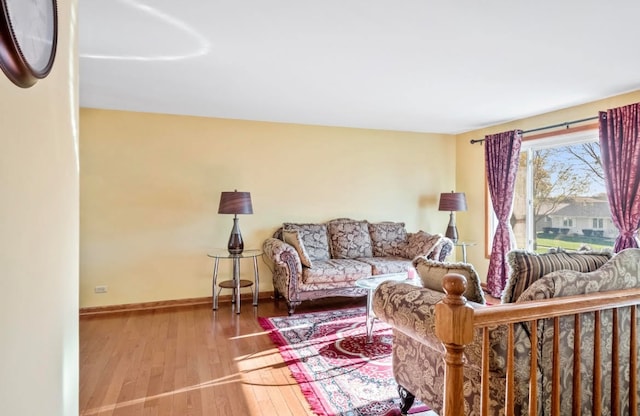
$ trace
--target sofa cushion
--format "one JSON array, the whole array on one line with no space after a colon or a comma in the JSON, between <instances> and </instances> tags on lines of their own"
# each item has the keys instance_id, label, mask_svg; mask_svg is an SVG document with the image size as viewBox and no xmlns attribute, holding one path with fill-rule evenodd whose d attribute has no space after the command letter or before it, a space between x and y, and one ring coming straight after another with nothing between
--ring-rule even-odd
<instances>
[{"instance_id":1,"label":"sofa cushion","mask_svg":"<svg viewBox=\"0 0 640 416\"><path fill-rule=\"evenodd\" d=\"M283 230L282 234L283 238L283 241L289 244L295 248L300 258L301 264L307 267L312 267L312 262L305 248L300 232L296 230Z\"/></svg>"},{"instance_id":2,"label":"sofa cushion","mask_svg":"<svg viewBox=\"0 0 640 416\"><path fill-rule=\"evenodd\" d=\"M568 296L640 287L640 249L630 248L621 251L612 257L611 261L596 270L589 272L582 272L574 270L568 271L558 271L549 273L526 289L518 299L518 303L522 302Z\"/></svg>"},{"instance_id":3,"label":"sofa cushion","mask_svg":"<svg viewBox=\"0 0 640 416\"><path fill-rule=\"evenodd\" d=\"M323 261L314 261L314 268L303 268L302 282L306 284L317 284L336 283L335 287L346 287L344 282L352 282L355 286L355 281L361 278L371 277L371 266L353 259L330 259Z\"/></svg>"},{"instance_id":4,"label":"sofa cushion","mask_svg":"<svg viewBox=\"0 0 640 416\"><path fill-rule=\"evenodd\" d=\"M326 260L330 258L330 254L326 224L311 224L283 223L283 231L298 231L301 236L302 241L309 258L311 261L320 260Z\"/></svg>"},{"instance_id":5,"label":"sofa cushion","mask_svg":"<svg viewBox=\"0 0 640 416\"><path fill-rule=\"evenodd\" d=\"M354 259L360 257L372 257L372 245L369 233L367 221L359 221L347 219L331 220L328 224L329 239L331 250L331 257L335 259Z\"/></svg>"},{"instance_id":6,"label":"sofa cushion","mask_svg":"<svg viewBox=\"0 0 640 416\"><path fill-rule=\"evenodd\" d=\"M375 275L399 273L407 272L408 268L412 266L411 261L403 257L395 256L389 256L385 257L380 257L358 258L357 260L370 265L372 274Z\"/></svg>"},{"instance_id":7,"label":"sofa cushion","mask_svg":"<svg viewBox=\"0 0 640 416\"><path fill-rule=\"evenodd\" d=\"M473 265L466 263L448 263L440 262L428 259L422 256L414 258L413 264L422 281L424 287L444 293L442 286L442 280L446 274L451 273L459 274L465 277L467 281L467 287L463 295L470 301L485 305L485 299L483 290L482 290L479 277Z\"/></svg>"},{"instance_id":8,"label":"sofa cushion","mask_svg":"<svg viewBox=\"0 0 640 416\"><path fill-rule=\"evenodd\" d=\"M409 259L413 259L418 256L424 256L428 257L429 255L442 240L443 236L439 234L430 234L423 231L418 231L417 233L408 233L407 245L403 256Z\"/></svg>"},{"instance_id":9,"label":"sofa cushion","mask_svg":"<svg viewBox=\"0 0 640 416\"><path fill-rule=\"evenodd\" d=\"M590 272L596 270L608 261L612 257L610 252L562 252L544 253L540 254L521 250L513 250L507 254L507 261L510 268L510 272L507 283L502 295L502 303L510 303L515 302L526 289L534 282L549 273L561 270L570 270L580 272Z\"/></svg>"},{"instance_id":10,"label":"sofa cushion","mask_svg":"<svg viewBox=\"0 0 640 416\"><path fill-rule=\"evenodd\" d=\"M403 256L406 250L408 235L403 222L381 222L379 223L369 223L368 228L371 239L373 252L373 257L399 256Z\"/></svg>"}]
</instances>

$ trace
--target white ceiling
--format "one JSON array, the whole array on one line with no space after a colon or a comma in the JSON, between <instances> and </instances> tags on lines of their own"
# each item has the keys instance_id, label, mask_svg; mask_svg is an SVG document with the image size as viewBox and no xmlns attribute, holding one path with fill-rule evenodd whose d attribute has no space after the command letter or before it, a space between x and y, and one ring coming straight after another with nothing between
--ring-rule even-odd
<instances>
[{"instance_id":1,"label":"white ceiling","mask_svg":"<svg viewBox=\"0 0 640 416\"><path fill-rule=\"evenodd\" d=\"M80 103L82 107L308 124L441 133L459 133L564 108L634 90L640 89L640 1L636 0L323 0L79 0Z\"/></svg>"}]
</instances>

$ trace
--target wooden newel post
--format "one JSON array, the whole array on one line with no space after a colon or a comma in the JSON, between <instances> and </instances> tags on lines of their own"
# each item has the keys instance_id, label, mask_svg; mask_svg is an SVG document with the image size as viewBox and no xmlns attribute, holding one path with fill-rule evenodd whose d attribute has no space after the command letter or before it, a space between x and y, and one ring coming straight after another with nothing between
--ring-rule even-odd
<instances>
[{"instance_id":1,"label":"wooden newel post","mask_svg":"<svg viewBox=\"0 0 640 416\"><path fill-rule=\"evenodd\" d=\"M466 278L458 274L447 274L443 279L443 287L447 296L435 306L435 334L443 343L446 349L445 360L446 365L445 372L443 416L459 416L464 414L463 373L463 354L465 346L473 341L473 309L467 302L463 295L466 288Z\"/></svg>"}]
</instances>

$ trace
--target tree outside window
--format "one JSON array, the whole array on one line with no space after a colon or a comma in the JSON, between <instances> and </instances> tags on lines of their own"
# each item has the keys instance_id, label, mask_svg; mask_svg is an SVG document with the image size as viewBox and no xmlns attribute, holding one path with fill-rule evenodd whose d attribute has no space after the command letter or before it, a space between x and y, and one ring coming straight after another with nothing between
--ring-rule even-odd
<instances>
[{"instance_id":1,"label":"tree outside window","mask_svg":"<svg viewBox=\"0 0 640 416\"><path fill-rule=\"evenodd\" d=\"M524 141L516 184L511 222L515 235L517 248L546 252L551 248L560 247L569 250L575 250L585 246L595 250L612 247L617 231L612 222L605 190L597 131L585 133L558 136L541 140Z\"/></svg>"}]
</instances>

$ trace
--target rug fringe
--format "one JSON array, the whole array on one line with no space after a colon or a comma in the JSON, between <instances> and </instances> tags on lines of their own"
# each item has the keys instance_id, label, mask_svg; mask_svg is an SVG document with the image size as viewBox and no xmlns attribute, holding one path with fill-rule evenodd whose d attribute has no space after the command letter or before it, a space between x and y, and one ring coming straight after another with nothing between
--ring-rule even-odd
<instances>
[{"instance_id":1,"label":"rug fringe","mask_svg":"<svg viewBox=\"0 0 640 416\"><path fill-rule=\"evenodd\" d=\"M265 317L259 317L258 321L261 327L266 330L269 331L268 334L270 338L276 345L280 349L287 345L287 341L280 333L275 325L271 322L269 318Z\"/></svg>"},{"instance_id":2,"label":"rug fringe","mask_svg":"<svg viewBox=\"0 0 640 416\"><path fill-rule=\"evenodd\" d=\"M268 335L277 347L288 368L291 375L300 388L303 395L306 399L310 406L311 410L319 416L330 416L319 397L317 393L310 384L314 381L306 378L303 371L298 366L295 362L295 357L287 348L289 345L286 339L280 333L277 327L273 324L269 318L259 316L258 321L262 328L268 331ZM296 371L291 368L294 366Z\"/></svg>"}]
</instances>

